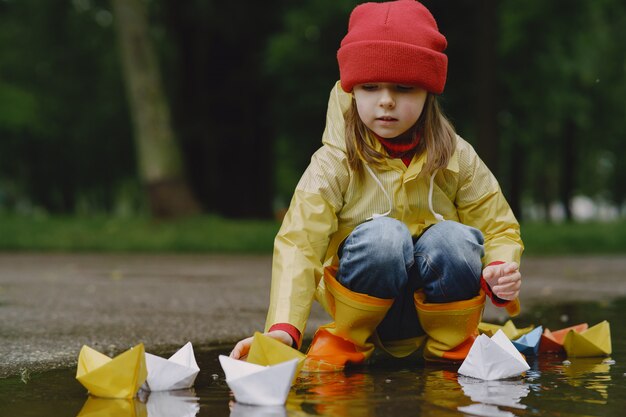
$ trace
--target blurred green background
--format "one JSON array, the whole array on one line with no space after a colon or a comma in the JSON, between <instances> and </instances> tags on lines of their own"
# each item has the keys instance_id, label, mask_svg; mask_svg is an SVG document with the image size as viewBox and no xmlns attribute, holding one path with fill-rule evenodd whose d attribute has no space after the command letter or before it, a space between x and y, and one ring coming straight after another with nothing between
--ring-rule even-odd
<instances>
[{"instance_id":1,"label":"blurred green background","mask_svg":"<svg viewBox=\"0 0 626 417\"><path fill-rule=\"evenodd\" d=\"M267 251L295 186L312 153L320 146L328 94L338 76L336 51L346 31L349 13L358 2L343 0L280 0L225 2L206 0L0 0L0 250L223 250ZM521 221L528 251L536 253L626 252L626 3L620 0L424 0L448 40L449 74L441 102L460 134L472 144L499 179L507 198Z\"/></svg>"}]
</instances>

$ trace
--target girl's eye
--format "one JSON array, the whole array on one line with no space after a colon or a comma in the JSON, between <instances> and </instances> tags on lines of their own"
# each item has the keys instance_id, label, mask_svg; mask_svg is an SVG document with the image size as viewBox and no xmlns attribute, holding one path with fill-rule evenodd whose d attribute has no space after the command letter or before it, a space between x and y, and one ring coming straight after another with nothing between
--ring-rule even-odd
<instances>
[{"instance_id":1,"label":"girl's eye","mask_svg":"<svg viewBox=\"0 0 626 417\"><path fill-rule=\"evenodd\" d=\"M405 85L397 85L396 88L399 91L406 92L411 91L415 88L413 86Z\"/></svg>"},{"instance_id":2,"label":"girl's eye","mask_svg":"<svg viewBox=\"0 0 626 417\"><path fill-rule=\"evenodd\" d=\"M362 84L362 89L366 91L373 91L377 89L377 85L375 84L364 84L363 86Z\"/></svg>"}]
</instances>

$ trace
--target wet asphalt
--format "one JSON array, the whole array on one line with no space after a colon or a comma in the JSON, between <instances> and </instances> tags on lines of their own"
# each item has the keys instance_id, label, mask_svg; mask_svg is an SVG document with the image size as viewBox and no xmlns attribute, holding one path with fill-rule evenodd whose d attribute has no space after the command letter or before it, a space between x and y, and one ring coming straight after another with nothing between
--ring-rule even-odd
<instances>
[{"instance_id":1,"label":"wet asphalt","mask_svg":"<svg viewBox=\"0 0 626 417\"><path fill-rule=\"evenodd\" d=\"M193 343L196 350L232 346L237 340L263 328L269 297L271 266L271 256L100 254L62 254L0 253L0 378L9 376L75 366L80 348L86 344L108 355L114 355L140 342L152 353L171 352L188 341ZM616 256L524 258L522 266L524 283L521 297L523 312L538 304L582 300L608 300L626 296L626 255ZM330 320L316 304L312 311L305 337L311 337L316 327ZM488 305L484 317L488 322L506 318L504 311Z\"/></svg>"}]
</instances>

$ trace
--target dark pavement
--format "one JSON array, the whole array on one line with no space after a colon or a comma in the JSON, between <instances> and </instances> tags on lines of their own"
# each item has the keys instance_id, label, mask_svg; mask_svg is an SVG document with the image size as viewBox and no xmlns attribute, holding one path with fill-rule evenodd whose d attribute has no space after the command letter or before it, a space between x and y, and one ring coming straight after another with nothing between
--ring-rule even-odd
<instances>
[{"instance_id":1,"label":"dark pavement","mask_svg":"<svg viewBox=\"0 0 626 417\"><path fill-rule=\"evenodd\" d=\"M230 347L237 340L263 328L269 296L271 257L265 256L88 254L0 254L0 377L75 365L80 348L84 343L111 356L142 341L150 353L171 352L191 340L196 349L219 346ZM626 296L626 254L625 256L524 258L522 268L523 280L522 305L525 312L537 303L577 300L606 300ZM317 304L313 310L306 335L310 337L317 326L329 320ZM484 319L491 321L505 317L502 311L488 306Z\"/></svg>"}]
</instances>

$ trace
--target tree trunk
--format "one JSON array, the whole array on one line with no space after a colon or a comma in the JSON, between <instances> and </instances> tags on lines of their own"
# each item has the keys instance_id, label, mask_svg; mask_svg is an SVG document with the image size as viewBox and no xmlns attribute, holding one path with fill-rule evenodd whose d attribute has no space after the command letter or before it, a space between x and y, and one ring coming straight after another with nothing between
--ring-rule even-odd
<instances>
[{"instance_id":1,"label":"tree trunk","mask_svg":"<svg viewBox=\"0 0 626 417\"><path fill-rule=\"evenodd\" d=\"M499 143L497 115L498 111L497 98L497 23L497 10L498 0L481 0L478 2L476 23L478 36L476 42L477 46L475 65L476 63L476 104L477 136L476 140L478 152L489 168L497 175L499 166Z\"/></svg>"},{"instance_id":2,"label":"tree trunk","mask_svg":"<svg viewBox=\"0 0 626 417\"><path fill-rule=\"evenodd\" d=\"M191 186L195 195L206 210L213 212L217 212L217 202L221 197L219 193L219 181L222 174L218 168L220 156L218 152L215 123L211 109L211 101L215 97L214 78L210 76L212 63L209 46L214 37L209 31L214 29L210 19L216 14L213 3L184 2L169 0L164 2L166 23L172 38L175 42L175 56L171 71L177 79L176 88L173 89L173 122L179 135L183 157L187 167Z\"/></svg>"},{"instance_id":3,"label":"tree trunk","mask_svg":"<svg viewBox=\"0 0 626 417\"><path fill-rule=\"evenodd\" d=\"M568 119L565 126L565 130L563 134L563 144L561 168L560 200L565 212L565 218L568 222L573 220L571 207L571 203L574 191L575 182L576 148L576 134L577 128L573 120Z\"/></svg>"},{"instance_id":4,"label":"tree trunk","mask_svg":"<svg viewBox=\"0 0 626 417\"><path fill-rule=\"evenodd\" d=\"M135 132L135 143L140 177L146 188L152 214L156 217L176 217L198 213L199 207L186 182L181 155L170 121L170 110L164 93L157 59L149 35L145 3L141 0L112 0L123 70Z\"/></svg>"},{"instance_id":5,"label":"tree trunk","mask_svg":"<svg viewBox=\"0 0 626 417\"><path fill-rule=\"evenodd\" d=\"M238 13L240 5L233 3L213 4L216 2L183 2L168 0L163 3L166 7L167 25L176 44L176 59L174 68L178 81L174 89L176 100L174 121L177 126L194 190L205 208L228 217L270 218L272 214L273 177L272 146L274 124L279 121L273 119L270 103L275 92L263 67L265 46L269 35L278 27L280 20L276 10L281 2L274 0L247 5L246 14Z\"/></svg>"},{"instance_id":6,"label":"tree trunk","mask_svg":"<svg viewBox=\"0 0 626 417\"><path fill-rule=\"evenodd\" d=\"M523 221L522 212L522 203L521 198L524 184L523 181L525 173L524 170L526 161L524 149L518 138L514 138L510 147L509 166L510 194L507 199L518 221Z\"/></svg>"}]
</instances>

